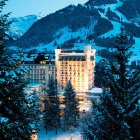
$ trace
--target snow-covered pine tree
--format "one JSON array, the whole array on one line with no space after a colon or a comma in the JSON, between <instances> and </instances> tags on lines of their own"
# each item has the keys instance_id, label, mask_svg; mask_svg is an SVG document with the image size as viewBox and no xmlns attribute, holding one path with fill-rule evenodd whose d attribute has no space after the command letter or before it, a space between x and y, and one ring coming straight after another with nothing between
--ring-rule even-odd
<instances>
[{"instance_id":1,"label":"snow-covered pine tree","mask_svg":"<svg viewBox=\"0 0 140 140\"><path fill-rule=\"evenodd\" d=\"M106 84L103 86L105 86L104 91L101 97L101 104L99 104L94 101L93 102L94 113L96 114L94 121L88 121L88 128L86 132L87 139L91 140L92 139L102 139L115 140L113 139L119 140L128 139L126 140L132 139L136 140L140 138L140 112L138 104L139 96L139 91L140 79L139 74L138 72L132 73L131 72L128 65L129 59L132 54L130 50L132 44L129 40L127 35L123 28L122 28L115 45L116 50L114 53L115 59L116 57L116 62L108 62L109 65L106 65L106 69L105 71L110 74L109 75L107 74L104 78Z\"/></svg>"},{"instance_id":2,"label":"snow-covered pine tree","mask_svg":"<svg viewBox=\"0 0 140 140\"><path fill-rule=\"evenodd\" d=\"M78 126L79 114L79 110L78 105L79 105L77 97L76 99L76 94L74 90L70 81L69 80L65 89L64 96L64 103L65 107L64 112L63 124L64 130L67 130L71 128L71 127L75 127Z\"/></svg>"},{"instance_id":3,"label":"snow-covered pine tree","mask_svg":"<svg viewBox=\"0 0 140 140\"><path fill-rule=\"evenodd\" d=\"M7 19L9 14L2 14L2 10L4 5L5 5L7 0L1 0L0 3L0 131L0 139L4 140L5 139L16 139L14 140L30 139L30 137L32 133L32 124L34 124L34 118L30 118L29 115L31 115L30 108L29 110L27 95L23 90L26 84L23 79L23 76L25 71L23 68L19 68L19 66L17 63L18 60L14 59L8 55L4 54L5 50L5 46L4 45L8 39L8 35L6 32L8 31L10 23L9 23Z\"/></svg>"},{"instance_id":4,"label":"snow-covered pine tree","mask_svg":"<svg viewBox=\"0 0 140 140\"><path fill-rule=\"evenodd\" d=\"M47 95L45 98L44 102L45 106L44 113L44 125L46 130L46 134L48 130L53 130L55 129L56 131L56 135L57 133L58 128L59 130L60 124L60 112L59 103L59 99L57 91L57 87L56 83L52 77L49 80L48 86Z\"/></svg>"},{"instance_id":5,"label":"snow-covered pine tree","mask_svg":"<svg viewBox=\"0 0 140 140\"><path fill-rule=\"evenodd\" d=\"M27 94L27 98L29 107L28 106L29 111L28 116L31 120L33 117L34 123L32 125L34 129L34 130L38 130L41 125L43 122L41 119L42 113L41 109L42 105L42 100L40 96L35 89L34 91Z\"/></svg>"},{"instance_id":6,"label":"snow-covered pine tree","mask_svg":"<svg viewBox=\"0 0 140 140\"><path fill-rule=\"evenodd\" d=\"M3 55L4 51L4 43L6 43L6 42L9 38L8 34L7 33L7 32L9 29L11 22L10 22L6 19L9 17L10 13L6 14L2 14L2 10L3 8L6 4L6 1L8 0L1 0L0 2L0 58L1 60L3 56L1 56L2 53Z\"/></svg>"},{"instance_id":7,"label":"snow-covered pine tree","mask_svg":"<svg viewBox=\"0 0 140 140\"><path fill-rule=\"evenodd\" d=\"M23 79L23 77L24 71L18 67L17 62L11 58L7 56L7 57L3 63L0 63L0 66L4 68L3 69L0 74L0 103L1 101L0 108L0 128L1 130L0 135L0 139L30 139L30 135L32 134L32 129L31 124L33 124L33 118L29 118L30 113L31 114L28 106L28 102L27 95L23 90L26 84Z\"/></svg>"}]
</instances>

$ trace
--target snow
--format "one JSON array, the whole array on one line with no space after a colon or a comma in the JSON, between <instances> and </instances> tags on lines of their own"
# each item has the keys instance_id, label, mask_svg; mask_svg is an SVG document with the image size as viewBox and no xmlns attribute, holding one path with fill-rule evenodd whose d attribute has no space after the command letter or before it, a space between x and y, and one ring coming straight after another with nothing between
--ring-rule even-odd
<instances>
[{"instance_id":1,"label":"snow","mask_svg":"<svg viewBox=\"0 0 140 140\"><path fill-rule=\"evenodd\" d=\"M135 43L132 47L132 49L131 49L133 53L132 57L130 58L130 62L135 61L140 61L140 38L138 38L134 37Z\"/></svg>"},{"instance_id":2,"label":"snow","mask_svg":"<svg viewBox=\"0 0 140 140\"><path fill-rule=\"evenodd\" d=\"M96 88L93 88L87 92L94 93L102 93L104 91L102 90L104 89L100 88L94 87Z\"/></svg>"},{"instance_id":3,"label":"snow","mask_svg":"<svg viewBox=\"0 0 140 140\"><path fill-rule=\"evenodd\" d=\"M44 17L48 14L40 13L36 15L29 15L22 17L14 17L9 19L9 21L12 21L12 23L10 27L10 31L9 29L8 34L12 37L14 38L12 39L16 39L22 36L33 24L34 23L43 17Z\"/></svg>"},{"instance_id":4,"label":"snow","mask_svg":"<svg viewBox=\"0 0 140 140\"><path fill-rule=\"evenodd\" d=\"M106 4L98 6L96 6L94 7L98 9L99 8L105 9L105 10L104 14L100 12L100 15L105 18L107 18L106 15L108 8L110 8L110 10L117 14L120 18L122 18L124 22L128 23L132 23L131 22L127 20L126 16L125 16L120 12L116 9L124 4L122 3L124 2L121 2L118 0L118 3L114 4Z\"/></svg>"},{"instance_id":5,"label":"snow","mask_svg":"<svg viewBox=\"0 0 140 140\"><path fill-rule=\"evenodd\" d=\"M39 54L31 54L30 56L35 58L33 59L36 59L38 55Z\"/></svg>"},{"instance_id":6,"label":"snow","mask_svg":"<svg viewBox=\"0 0 140 140\"><path fill-rule=\"evenodd\" d=\"M45 129L41 129L41 130L38 134L38 140L71 140L70 137L71 139L71 135L72 136L72 140L79 140L83 140L83 139L79 131L72 132L71 134L71 132L67 132L63 133L65 132L59 130L58 134L56 136L55 131L49 131L47 135L46 136L46 132Z\"/></svg>"},{"instance_id":7,"label":"snow","mask_svg":"<svg viewBox=\"0 0 140 140\"><path fill-rule=\"evenodd\" d=\"M111 22L113 26L113 30L111 30L108 32L100 36L101 37L105 37L105 38L118 35L120 32L121 23L114 21L111 20Z\"/></svg>"},{"instance_id":8,"label":"snow","mask_svg":"<svg viewBox=\"0 0 140 140\"><path fill-rule=\"evenodd\" d=\"M43 85L40 83L35 83L31 84L28 84L27 87L41 87Z\"/></svg>"},{"instance_id":9,"label":"snow","mask_svg":"<svg viewBox=\"0 0 140 140\"><path fill-rule=\"evenodd\" d=\"M97 63L101 61L101 60L104 58L98 55L96 55L95 59L95 63L96 61Z\"/></svg>"},{"instance_id":10,"label":"snow","mask_svg":"<svg viewBox=\"0 0 140 140\"><path fill-rule=\"evenodd\" d=\"M2 123L6 123L9 119L4 117L0 117L0 122Z\"/></svg>"},{"instance_id":11,"label":"snow","mask_svg":"<svg viewBox=\"0 0 140 140\"><path fill-rule=\"evenodd\" d=\"M34 59L32 58L25 58L24 62L25 61L34 61Z\"/></svg>"},{"instance_id":12,"label":"snow","mask_svg":"<svg viewBox=\"0 0 140 140\"><path fill-rule=\"evenodd\" d=\"M50 52L54 52L55 49L57 49L57 46L54 46L55 41L61 46L61 44L63 44L67 41L74 38L80 37L80 38L75 44L74 42L74 47L71 49L75 50L79 49L80 50L84 50L84 45L85 47L86 43L79 43L81 39L82 40L84 41L82 42L86 42L87 35L93 33L94 33L94 26L96 25L97 21L98 20L92 19L91 20L91 26L90 24L89 28L84 28L86 27L81 28L74 32L73 33L69 27L65 27L60 29L56 32L56 37L57 35L59 36L60 34L60 38L58 38L58 39L51 42L47 44L40 43L37 47L33 46L29 49L26 49L26 51L30 51L34 49L38 50L38 52L42 52L44 53L46 51ZM118 3L114 4L106 4L98 6L95 6L96 9L101 8L106 10L104 11L106 12L102 13L99 11L102 17L107 18L106 15L108 8L109 8L119 16L122 17L123 21L129 23L131 23L131 21L128 21L126 17L116 9L121 6L122 6L123 2L121 2L118 0ZM113 29L104 34L98 37L103 37L107 38L108 37L112 37L118 35L120 32L121 23L118 23L120 22L110 20L113 26ZM134 46L135 49L133 49L134 53L135 53L131 59L131 61L137 60L136 61L140 60L139 55L140 57L139 49L138 49L140 42L140 38L135 38L136 42L136 43ZM94 46L93 47L93 42L91 42L93 48L97 50L97 51L102 49L106 49L106 47ZM95 61L98 62L103 59L99 56L97 52ZM14 46L12 47L9 48L11 49L17 50L17 47ZM68 44L69 46L69 43Z\"/></svg>"}]
</instances>

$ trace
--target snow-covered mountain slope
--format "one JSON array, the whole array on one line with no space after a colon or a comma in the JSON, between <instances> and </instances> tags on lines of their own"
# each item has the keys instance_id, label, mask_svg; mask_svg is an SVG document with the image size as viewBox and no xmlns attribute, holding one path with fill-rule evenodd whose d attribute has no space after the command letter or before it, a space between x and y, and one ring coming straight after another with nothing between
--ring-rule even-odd
<instances>
[{"instance_id":1,"label":"snow-covered mountain slope","mask_svg":"<svg viewBox=\"0 0 140 140\"><path fill-rule=\"evenodd\" d=\"M75 6L71 5L65 8L47 16L38 21L34 24L31 27L21 38L15 41L11 42L9 46L16 46L22 48L27 51L34 51L38 50L39 52L48 51L54 51L58 44L60 48L77 48L81 47L85 43L87 39L91 42L92 46L98 50L98 48L112 48L114 43L115 38L120 31L121 23L130 35L134 36L135 41L135 45L133 49L136 57L132 57L140 61L140 56L138 48L139 48L140 36L140 27L139 22L133 20L128 18L128 15L122 13L120 9L121 9L126 1L130 2L130 0L123 1L121 0L104 0L104 2L101 0L89 0L86 4L82 5ZM129 7L131 4L126 5ZM137 13L137 19L139 16ZM132 10L135 11L135 9ZM139 0L134 0L137 1Z\"/></svg>"},{"instance_id":2,"label":"snow-covered mountain slope","mask_svg":"<svg viewBox=\"0 0 140 140\"><path fill-rule=\"evenodd\" d=\"M11 38L15 40L19 38L26 32L27 32L27 31L33 24L34 23L40 19L46 16L46 14L42 13L40 13L36 15L29 15L22 17L14 17L9 19L9 21L13 22L12 23L10 27L10 30L8 32Z\"/></svg>"}]
</instances>

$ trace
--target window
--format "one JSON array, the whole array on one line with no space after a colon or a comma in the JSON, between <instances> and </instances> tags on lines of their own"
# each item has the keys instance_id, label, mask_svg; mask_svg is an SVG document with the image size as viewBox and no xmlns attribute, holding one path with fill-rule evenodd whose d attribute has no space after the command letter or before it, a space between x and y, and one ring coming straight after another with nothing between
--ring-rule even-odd
<instances>
[{"instance_id":1,"label":"window","mask_svg":"<svg viewBox=\"0 0 140 140\"><path fill-rule=\"evenodd\" d=\"M40 64L46 64L46 61L40 61Z\"/></svg>"},{"instance_id":2,"label":"window","mask_svg":"<svg viewBox=\"0 0 140 140\"><path fill-rule=\"evenodd\" d=\"M51 74L51 71L48 71L49 75Z\"/></svg>"}]
</instances>

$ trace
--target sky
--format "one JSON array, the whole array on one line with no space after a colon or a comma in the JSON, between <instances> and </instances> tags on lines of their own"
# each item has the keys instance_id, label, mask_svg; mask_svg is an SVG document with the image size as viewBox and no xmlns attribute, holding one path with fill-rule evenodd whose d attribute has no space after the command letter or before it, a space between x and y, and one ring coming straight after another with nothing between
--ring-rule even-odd
<instances>
[{"instance_id":1,"label":"sky","mask_svg":"<svg viewBox=\"0 0 140 140\"><path fill-rule=\"evenodd\" d=\"M10 17L17 17L29 15L33 14L37 14L41 12L45 13L46 14L52 13L69 5L72 4L76 5L80 3L81 4L83 4L89 0L8 0L7 4L4 8L4 13L11 12L12 12Z\"/></svg>"}]
</instances>

